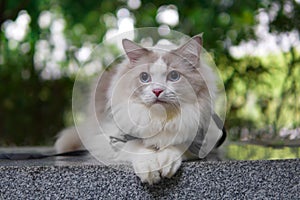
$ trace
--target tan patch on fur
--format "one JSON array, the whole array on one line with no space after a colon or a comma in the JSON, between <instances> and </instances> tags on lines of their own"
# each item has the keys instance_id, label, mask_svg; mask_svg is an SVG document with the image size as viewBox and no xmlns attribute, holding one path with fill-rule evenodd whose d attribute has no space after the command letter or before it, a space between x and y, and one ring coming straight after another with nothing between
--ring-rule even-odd
<instances>
[{"instance_id":1,"label":"tan patch on fur","mask_svg":"<svg viewBox=\"0 0 300 200\"><path fill-rule=\"evenodd\" d=\"M208 89L205 82L200 70L197 70L201 68L200 64L196 65L198 66L193 66L187 61L179 55L178 55L176 51L172 51L163 56L164 61L166 62L169 67L175 69L181 73L189 82L193 88L197 96L199 97L208 92Z\"/></svg>"},{"instance_id":2,"label":"tan patch on fur","mask_svg":"<svg viewBox=\"0 0 300 200\"><path fill-rule=\"evenodd\" d=\"M104 71L100 77L100 79L97 79L97 83L94 85L96 86L95 90L91 89L94 91L95 91L95 104L96 114L98 119L103 117L103 115L105 112L107 101L108 103L107 94L108 90L111 84L112 79L114 74L116 73L116 69L113 67L109 69Z\"/></svg>"},{"instance_id":3,"label":"tan patch on fur","mask_svg":"<svg viewBox=\"0 0 300 200\"><path fill-rule=\"evenodd\" d=\"M142 59L140 59L134 63L131 63L129 62L127 67L130 68L134 67L138 67L140 65L150 64L155 62L159 57L157 54L151 51L148 54L142 57L140 58Z\"/></svg>"},{"instance_id":4,"label":"tan patch on fur","mask_svg":"<svg viewBox=\"0 0 300 200\"><path fill-rule=\"evenodd\" d=\"M173 119L177 116L178 116L180 112L179 113L179 109L167 109L167 119L165 120L170 121Z\"/></svg>"}]
</instances>

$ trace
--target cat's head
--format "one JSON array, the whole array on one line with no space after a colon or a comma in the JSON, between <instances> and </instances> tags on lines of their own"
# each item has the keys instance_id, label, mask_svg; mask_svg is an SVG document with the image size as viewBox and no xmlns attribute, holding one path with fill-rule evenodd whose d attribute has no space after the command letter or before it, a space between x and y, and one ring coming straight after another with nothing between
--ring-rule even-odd
<instances>
[{"instance_id":1,"label":"cat's head","mask_svg":"<svg viewBox=\"0 0 300 200\"><path fill-rule=\"evenodd\" d=\"M183 45L178 48L169 51L163 50L156 51L155 48L149 49L144 48L129 40L125 39L123 41L123 47L129 60L128 69L126 70L126 75L131 80L128 80L131 90L131 98L138 102L148 105L159 104L166 105L173 105L177 106L183 103L194 103L204 93L208 96L208 90L202 74L200 73L199 68L201 68L200 60L200 56L202 44L202 37L199 35L192 38Z\"/></svg>"},{"instance_id":2,"label":"cat's head","mask_svg":"<svg viewBox=\"0 0 300 200\"><path fill-rule=\"evenodd\" d=\"M205 71L200 60L200 56L202 47L202 37L197 35L179 47L171 50L159 48L155 46L150 49L145 48L127 39L123 39L123 47L129 61L118 66L117 71L108 94L108 99L111 99L112 105L128 104L130 101L150 107L154 105L162 105L168 110L178 110L184 104L191 104L195 105L200 103L202 108L210 106L211 100L211 96L207 82L206 76L210 76Z\"/></svg>"}]
</instances>

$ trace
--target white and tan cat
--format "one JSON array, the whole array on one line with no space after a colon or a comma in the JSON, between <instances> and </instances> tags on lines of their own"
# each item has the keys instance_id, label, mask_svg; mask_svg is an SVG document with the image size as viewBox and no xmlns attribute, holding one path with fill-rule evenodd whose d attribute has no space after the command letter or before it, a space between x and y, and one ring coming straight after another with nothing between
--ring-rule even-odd
<instances>
[{"instance_id":1,"label":"white and tan cat","mask_svg":"<svg viewBox=\"0 0 300 200\"><path fill-rule=\"evenodd\" d=\"M76 128L70 128L62 131L55 145L57 152L64 152L82 148L82 144L100 159L115 161L128 161L132 164L135 171L142 181L150 184L158 182L163 177L170 177L174 175L180 166L182 161L194 157L204 158L216 144L221 137L222 133L221 129L213 118L213 107L216 89L216 79L212 70L200 58L202 43L202 37L197 35L178 48L168 51L157 46L150 48L144 48L127 39L123 39L123 47L127 57L121 64L103 74L96 84L95 91L91 99L91 116L96 116L96 120L90 120ZM80 132L80 138L76 132Z\"/></svg>"}]
</instances>

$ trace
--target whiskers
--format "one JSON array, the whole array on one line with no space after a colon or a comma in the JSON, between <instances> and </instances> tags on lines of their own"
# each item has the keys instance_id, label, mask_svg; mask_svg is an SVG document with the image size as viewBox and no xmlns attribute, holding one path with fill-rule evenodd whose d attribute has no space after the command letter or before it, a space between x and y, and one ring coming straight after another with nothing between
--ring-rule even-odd
<instances>
[{"instance_id":1,"label":"whiskers","mask_svg":"<svg viewBox=\"0 0 300 200\"><path fill-rule=\"evenodd\" d=\"M174 106L178 107L179 103L179 99L175 93L176 92L169 91L165 91L158 97L157 97L151 93L143 94L141 97L142 101L146 104L148 105L152 105L156 103L158 103L166 105Z\"/></svg>"},{"instance_id":2,"label":"whiskers","mask_svg":"<svg viewBox=\"0 0 300 200\"><path fill-rule=\"evenodd\" d=\"M175 92L171 91L167 91L162 95L161 99L165 100L171 103L177 102L179 101L178 97Z\"/></svg>"}]
</instances>

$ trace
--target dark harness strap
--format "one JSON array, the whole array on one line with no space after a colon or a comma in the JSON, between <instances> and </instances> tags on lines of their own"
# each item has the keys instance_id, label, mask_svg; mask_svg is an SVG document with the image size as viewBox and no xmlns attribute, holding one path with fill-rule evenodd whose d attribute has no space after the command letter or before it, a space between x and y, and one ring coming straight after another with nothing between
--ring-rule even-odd
<instances>
[{"instance_id":1,"label":"dark harness strap","mask_svg":"<svg viewBox=\"0 0 300 200\"><path fill-rule=\"evenodd\" d=\"M128 134L124 134L126 135L122 135L122 138L112 136L108 137L110 138L110 143L113 144L120 142L126 143L127 142L133 140L141 139L142 138L135 137Z\"/></svg>"},{"instance_id":2,"label":"dark harness strap","mask_svg":"<svg viewBox=\"0 0 300 200\"><path fill-rule=\"evenodd\" d=\"M221 146L224 142L227 136L223 121L220 118L216 113L213 113L212 116L213 119L219 129L222 130L222 135L221 137L216 144L216 148L217 147ZM122 138L118 137L110 136L110 142L111 144L115 144L119 142L125 143L132 140L141 139L141 138L136 137L126 134L121 136L123 137ZM191 149L196 149L191 151L195 152L193 151L197 150L197 152L200 148L201 144L196 144L192 143L191 146L192 146ZM196 138L201 137L203 140L203 130L201 129L199 129L197 134L196 137Z\"/></svg>"},{"instance_id":3,"label":"dark harness strap","mask_svg":"<svg viewBox=\"0 0 300 200\"><path fill-rule=\"evenodd\" d=\"M221 137L218 141L216 145L216 147L217 147L221 146L224 142L227 136L227 133L223 122L218 115L214 113L212 116L212 117L214 120L219 129L222 130L222 135Z\"/></svg>"}]
</instances>

